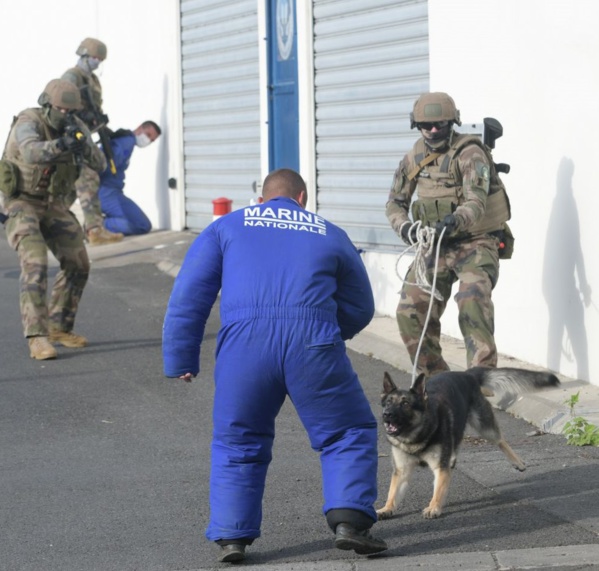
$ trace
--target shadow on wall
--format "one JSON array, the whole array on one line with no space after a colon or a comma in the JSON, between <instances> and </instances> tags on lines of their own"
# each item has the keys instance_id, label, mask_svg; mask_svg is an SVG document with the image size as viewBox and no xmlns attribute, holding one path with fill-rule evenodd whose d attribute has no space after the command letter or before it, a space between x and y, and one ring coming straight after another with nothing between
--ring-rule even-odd
<instances>
[{"instance_id":1,"label":"shadow on wall","mask_svg":"<svg viewBox=\"0 0 599 571\"><path fill-rule=\"evenodd\" d=\"M155 187L156 191L155 198L158 214L158 228L162 229L166 229L170 227L171 216L170 209L170 199L168 185L169 149L169 132L167 122L168 96L168 77L165 75L163 79L163 103L158 123L161 129L162 134L157 141L159 145L158 154L158 160L156 163L156 183Z\"/></svg>"},{"instance_id":2,"label":"shadow on wall","mask_svg":"<svg viewBox=\"0 0 599 571\"><path fill-rule=\"evenodd\" d=\"M574 173L574 163L570 158L562 157L557 174L556 193L549 221L544 260L542 280L543 293L548 306L549 316L547 365L551 370L559 371L562 356L571 362L575 361L578 379L589 381L589 371L587 337L584 320L584 306L589 306L591 302L591 289L587 281L580 240L580 232L578 212L572 189L572 181Z\"/></svg>"}]
</instances>

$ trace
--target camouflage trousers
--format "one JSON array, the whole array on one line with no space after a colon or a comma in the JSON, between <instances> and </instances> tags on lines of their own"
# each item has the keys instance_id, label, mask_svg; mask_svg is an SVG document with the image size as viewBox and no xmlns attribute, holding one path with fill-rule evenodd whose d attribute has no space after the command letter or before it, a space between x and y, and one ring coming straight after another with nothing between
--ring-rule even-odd
<instances>
[{"instance_id":1,"label":"camouflage trousers","mask_svg":"<svg viewBox=\"0 0 599 571\"><path fill-rule=\"evenodd\" d=\"M66 202L69 208L78 197L83 213L84 227L87 232L94 227L103 226L103 219L99 197L98 193L100 184L99 174L84 163L81 169L80 175L75 183L75 190L68 197Z\"/></svg>"},{"instance_id":2,"label":"camouflage trousers","mask_svg":"<svg viewBox=\"0 0 599 571\"><path fill-rule=\"evenodd\" d=\"M459 280L459 288L454 298L458 306L460 329L464 339L467 355L467 367L479 366L496 367L497 353L494 337L494 308L492 300L492 291L497 282L499 273L498 245L495 238L486 236L476 239L442 246L439 259L436 286L444 301L434 300L429 320L418 358L417 369L428 376L450 369L443 357L440 343L441 329L440 321L452 291L453 284ZM413 363L415 358L429 308L430 296L417 285L412 285L416 280L413 264L408 270L397 307L397 320L400 334ZM427 279L432 283L435 260L433 254L427 264Z\"/></svg>"},{"instance_id":3,"label":"camouflage trousers","mask_svg":"<svg viewBox=\"0 0 599 571\"><path fill-rule=\"evenodd\" d=\"M90 272L90 263L84 243L83 231L75 216L71 213L61 199L46 201L18 198L7 203L6 207L9 217L5 224L8 242L18 253L21 268L20 283L20 306L23 328L25 337L48 335L49 328L68 332L73 329L78 306ZM49 302L47 298L48 280L48 248L60 263L60 270L55 279Z\"/></svg>"}]
</instances>

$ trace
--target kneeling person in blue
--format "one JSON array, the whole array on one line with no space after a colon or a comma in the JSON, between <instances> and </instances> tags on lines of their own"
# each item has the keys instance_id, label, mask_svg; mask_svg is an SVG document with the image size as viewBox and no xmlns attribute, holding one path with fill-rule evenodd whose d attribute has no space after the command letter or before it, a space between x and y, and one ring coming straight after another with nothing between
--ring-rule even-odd
<instances>
[{"instance_id":1,"label":"kneeling person in blue","mask_svg":"<svg viewBox=\"0 0 599 571\"><path fill-rule=\"evenodd\" d=\"M367 273L358 251L343 230L306 209L307 189L301 176L290 169L280 169L266 176L263 187L263 203L232 212L211 223L191 245L171 292L163 328L164 375L189 381L199 373L199 356L206 322L220 290L220 325L214 375L213 435L211 451L210 514L206 537L220 546L219 562L243 561L246 547L260 536L263 493L275 435L275 419L288 395L309 437L312 448L320 454L324 502L323 511L329 526L335 534L334 547L366 555L386 550L387 544L368 532L378 518L373 506L377 495L377 422L347 355L344 341L356 335L372 320L375 302Z\"/></svg>"},{"instance_id":2,"label":"kneeling person in blue","mask_svg":"<svg viewBox=\"0 0 599 571\"><path fill-rule=\"evenodd\" d=\"M147 146L156 140L161 135L161 129L154 121L145 121L133 131L121 129L113 133L111 137L111 143L116 171L114 175L108 167L100 176L99 198L102 212L105 217L104 225L109 231L126 235L147 234L151 229L151 222L139 206L132 200L124 194L125 172L129 165L131 156L136 146L141 148Z\"/></svg>"}]
</instances>

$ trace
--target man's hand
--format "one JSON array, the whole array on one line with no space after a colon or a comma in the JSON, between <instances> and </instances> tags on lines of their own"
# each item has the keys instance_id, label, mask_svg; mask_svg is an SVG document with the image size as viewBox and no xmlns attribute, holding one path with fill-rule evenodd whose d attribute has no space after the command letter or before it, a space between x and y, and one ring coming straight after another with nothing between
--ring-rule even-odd
<instances>
[{"instance_id":1,"label":"man's hand","mask_svg":"<svg viewBox=\"0 0 599 571\"><path fill-rule=\"evenodd\" d=\"M75 136L68 134L63 135L58 141L58 148L62 151L69 151L73 153L79 153L83 152L85 145L86 140L86 136L82 132L77 132Z\"/></svg>"},{"instance_id":2,"label":"man's hand","mask_svg":"<svg viewBox=\"0 0 599 571\"><path fill-rule=\"evenodd\" d=\"M457 221L454 215L450 213L450 215L445 216L444 220L437 222L435 228L437 235L441 235L442 232L445 228L445 235L450 235L456 230L457 226Z\"/></svg>"},{"instance_id":3,"label":"man's hand","mask_svg":"<svg viewBox=\"0 0 599 571\"><path fill-rule=\"evenodd\" d=\"M409 223L411 222L406 222L401 226L400 233L401 237L405 244L412 245L416 243L418 239L417 234L417 229L416 225Z\"/></svg>"}]
</instances>

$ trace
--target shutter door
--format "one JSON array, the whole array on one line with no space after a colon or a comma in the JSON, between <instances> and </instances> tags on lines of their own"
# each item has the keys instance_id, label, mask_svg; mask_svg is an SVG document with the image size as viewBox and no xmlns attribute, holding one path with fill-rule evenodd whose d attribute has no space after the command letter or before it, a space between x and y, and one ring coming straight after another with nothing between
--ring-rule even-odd
<instances>
[{"instance_id":1,"label":"shutter door","mask_svg":"<svg viewBox=\"0 0 599 571\"><path fill-rule=\"evenodd\" d=\"M259 59L257 7L256 0L181 0L182 80L186 223L190 229L201 230L211 222L213 212L212 199L224 197L233 200L233 209L248 205L252 192L252 183L260 178Z\"/></svg>"},{"instance_id":2,"label":"shutter door","mask_svg":"<svg viewBox=\"0 0 599 571\"><path fill-rule=\"evenodd\" d=\"M316 131L317 210L320 215L344 228L355 243L393 249L400 246L400 241L390 228L385 213L385 206L396 166L419 135L409 127L409 114L418 95L429 90L428 14L426 1L374 0L314 0L314 43Z\"/></svg>"}]
</instances>

